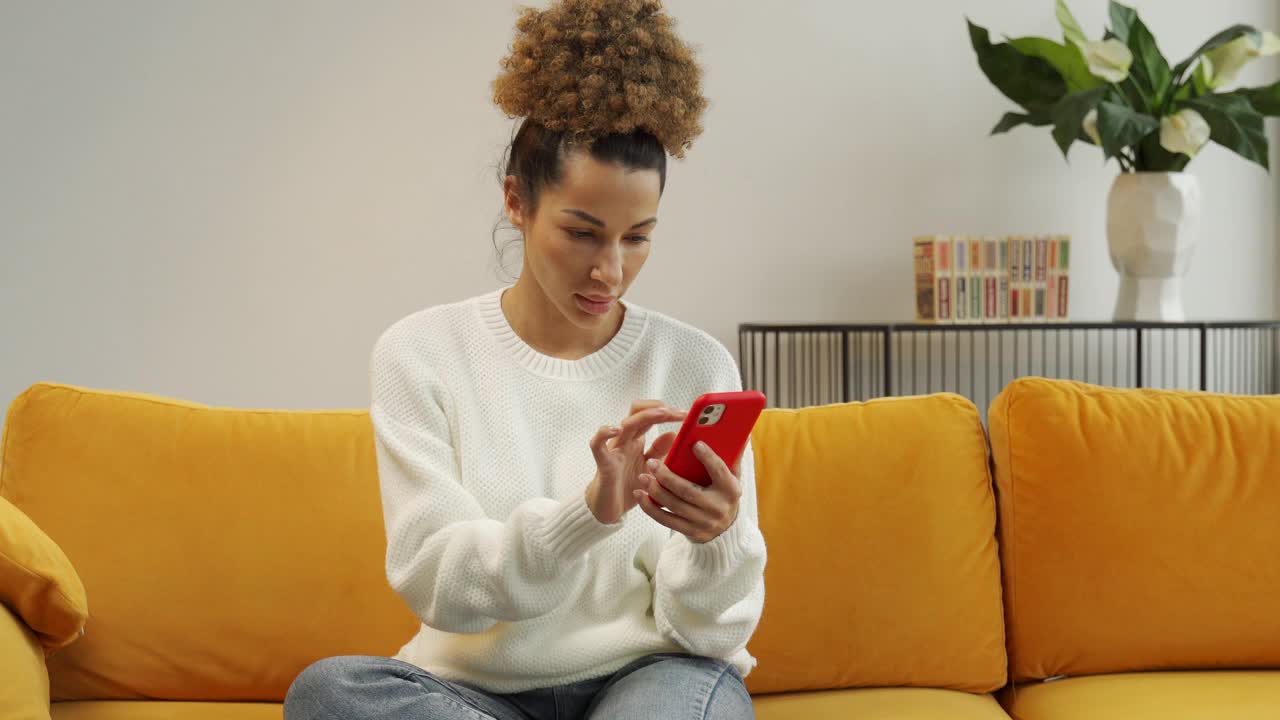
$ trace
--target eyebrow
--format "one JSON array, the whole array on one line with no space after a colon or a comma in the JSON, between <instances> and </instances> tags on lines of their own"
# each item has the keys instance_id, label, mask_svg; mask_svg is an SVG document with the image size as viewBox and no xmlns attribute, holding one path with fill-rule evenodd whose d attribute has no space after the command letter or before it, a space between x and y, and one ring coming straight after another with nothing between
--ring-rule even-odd
<instances>
[{"instance_id":1,"label":"eyebrow","mask_svg":"<svg viewBox=\"0 0 1280 720\"><path fill-rule=\"evenodd\" d=\"M599 219L583 211L575 209L566 209L561 211L578 217L583 220L599 227L604 227L605 223ZM657 222L656 216L633 225L630 229L636 229Z\"/></svg>"}]
</instances>

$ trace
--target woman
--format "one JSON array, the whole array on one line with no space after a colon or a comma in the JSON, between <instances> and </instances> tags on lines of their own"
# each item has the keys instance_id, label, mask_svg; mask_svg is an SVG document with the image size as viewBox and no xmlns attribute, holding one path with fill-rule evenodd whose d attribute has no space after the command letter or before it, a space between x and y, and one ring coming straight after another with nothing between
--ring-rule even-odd
<instances>
[{"instance_id":1,"label":"woman","mask_svg":"<svg viewBox=\"0 0 1280 720\"><path fill-rule=\"evenodd\" d=\"M423 622L419 631L394 657L332 657L310 666L293 682L284 707L287 720L386 718L523 720L527 718L753 718L743 679L755 662L744 648L761 616L766 548L757 524L750 446L735 469L704 450L698 454L715 480L707 489L676 476L661 463L675 436L657 428L680 421L700 393L741 389L737 367L723 346L696 328L622 300L650 254L666 175L666 153L680 157L701 129L700 70L656 0L563 0L544 11L523 10L516 40L494 85L496 103L510 115L524 118L511 146L503 182L506 215L523 236L524 262L515 285L411 314L383 332L371 358L372 416L388 543L386 566L390 583Z\"/></svg>"}]
</instances>

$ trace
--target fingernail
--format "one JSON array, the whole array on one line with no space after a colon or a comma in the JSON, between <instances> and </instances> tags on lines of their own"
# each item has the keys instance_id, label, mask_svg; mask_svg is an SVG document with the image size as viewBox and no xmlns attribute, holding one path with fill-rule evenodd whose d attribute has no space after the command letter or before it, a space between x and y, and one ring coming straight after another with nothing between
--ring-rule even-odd
<instances>
[{"instance_id":1,"label":"fingernail","mask_svg":"<svg viewBox=\"0 0 1280 720\"><path fill-rule=\"evenodd\" d=\"M695 449L701 452L705 452L709 449L706 443L702 441L698 441L695 445Z\"/></svg>"},{"instance_id":2,"label":"fingernail","mask_svg":"<svg viewBox=\"0 0 1280 720\"><path fill-rule=\"evenodd\" d=\"M659 465L659 461L655 459L650 459L646 464L647 468L653 472L657 472Z\"/></svg>"}]
</instances>

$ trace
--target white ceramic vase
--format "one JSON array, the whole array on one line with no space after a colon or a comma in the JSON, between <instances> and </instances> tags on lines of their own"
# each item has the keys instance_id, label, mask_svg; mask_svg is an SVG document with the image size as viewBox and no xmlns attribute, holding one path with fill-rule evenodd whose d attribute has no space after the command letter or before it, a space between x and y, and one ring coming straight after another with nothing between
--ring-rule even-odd
<instances>
[{"instance_id":1,"label":"white ceramic vase","mask_svg":"<svg viewBox=\"0 0 1280 720\"><path fill-rule=\"evenodd\" d=\"M1182 277L1187 270L1198 234L1201 212L1201 191L1196 176L1181 172L1141 172L1118 174L1109 192L1107 212L1107 235L1112 264L1121 276L1113 317L1118 321L1151 321L1176 322L1185 320L1181 294Z\"/></svg>"}]
</instances>

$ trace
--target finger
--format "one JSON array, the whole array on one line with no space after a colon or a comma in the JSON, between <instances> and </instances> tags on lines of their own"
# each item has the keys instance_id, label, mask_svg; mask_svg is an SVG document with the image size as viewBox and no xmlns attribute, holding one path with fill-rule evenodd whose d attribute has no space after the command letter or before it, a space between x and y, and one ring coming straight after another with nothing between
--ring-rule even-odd
<instances>
[{"instance_id":1,"label":"finger","mask_svg":"<svg viewBox=\"0 0 1280 720\"><path fill-rule=\"evenodd\" d=\"M602 426L592 438L589 443L594 457L598 463L604 462L607 458L607 453L606 444L608 440L618 435L621 431L619 427Z\"/></svg>"},{"instance_id":2,"label":"finger","mask_svg":"<svg viewBox=\"0 0 1280 720\"><path fill-rule=\"evenodd\" d=\"M646 459L662 459L668 454L676 439L678 433L672 432L668 432L656 438L650 448L645 454Z\"/></svg>"},{"instance_id":3,"label":"finger","mask_svg":"<svg viewBox=\"0 0 1280 720\"><path fill-rule=\"evenodd\" d=\"M704 512L713 511L716 503L716 499L710 490L676 474L664 464L656 460L649 460L646 464L646 469L648 473L655 476L657 480L666 491L688 504L693 506Z\"/></svg>"},{"instance_id":4,"label":"finger","mask_svg":"<svg viewBox=\"0 0 1280 720\"><path fill-rule=\"evenodd\" d=\"M632 441L636 438L642 436L654 425L669 419L670 411L664 408L652 408L634 414L623 420L620 426L622 430L617 440L617 444L621 445Z\"/></svg>"},{"instance_id":5,"label":"finger","mask_svg":"<svg viewBox=\"0 0 1280 720\"><path fill-rule=\"evenodd\" d=\"M628 415L633 415L644 410L656 408L665 407L665 403L659 400L639 400L632 403L629 410Z\"/></svg>"},{"instance_id":6,"label":"finger","mask_svg":"<svg viewBox=\"0 0 1280 720\"><path fill-rule=\"evenodd\" d=\"M642 436L652 427L658 424L683 420L684 413L664 407L645 410L628 417L621 423L622 433L618 436L617 444L621 445L631 441L637 437Z\"/></svg>"},{"instance_id":7,"label":"finger","mask_svg":"<svg viewBox=\"0 0 1280 720\"><path fill-rule=\"evenodd\" d=\"M741 492L740 483L735 473L731 471L721 458L703 442L700 441L694 445L694 453L708 471L712 482L712 486L730 493L735 497L740 496Z\"/></svg>"},{"instance_id":8,"label":"finger","mask_svg":"<svg viewBox=\"0 0 1280 720\"><path fill-rule=\"evenodd\" d=\"M640 477L645 486L645 490L659 505L676 514L688 520L701 523L709 520L708 513L697 506L686 501L669 490L652 475L643 473Z\"/></svg>"},{"instance_id":9,"label":"finger","mask_svg":"<svg viewBox=\"0 0 1280 720\"><path fill-rule=\"evenodd\" d=\"M631 415L644 410L659 408L666 408L675 410L679 412L686 412L659 400L640 400L632 403L630 410L628 414Z\"/></svg>"},{"instance_id":10,"label":"finger","mask_svg":"<svg viewBox=\"0 0 1280 720\"><path fill-rule=\"evenodd\" d=\"M688 520L661 508L650 495L641 490L635 490L638 506L648 515L660 524L693 539L699 532L698 528Z\"/></svg>"}]
</instances>

